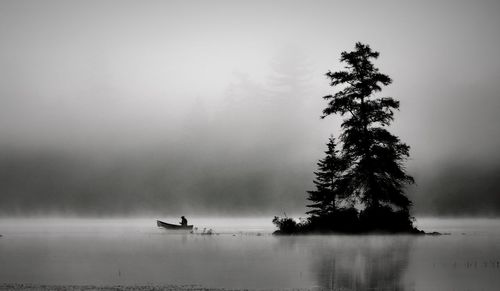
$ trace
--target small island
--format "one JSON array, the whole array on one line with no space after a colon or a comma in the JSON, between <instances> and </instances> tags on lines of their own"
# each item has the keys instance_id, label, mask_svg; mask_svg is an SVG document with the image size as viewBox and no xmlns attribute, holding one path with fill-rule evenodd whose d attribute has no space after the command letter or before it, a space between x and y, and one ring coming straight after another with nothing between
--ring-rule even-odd
<instances>
[{"instance_id":1,"label":"small island","mask_svg":"<svg viewBox=\"0 0 500 291\"><path fill-rule=\"evenodd\" d=\"M329 102L321 115L322 119L332 115L343 117L339 138L329 137L325 157L318 162L314 182L316 190L308 191L308 217L299 222L289 217L274 217L273 222L279 229L274 234L350 233L354 234L367 233L396 233L419 234L425 233L413 225L414 219L410 214L411 202L405 194L403 189L406 185L414 183L414 179L406 173L404 162L409 156L409 147L385 128L394 120L394 110L399 109L399 102L391 97L381 97L374 95L392 82L390 77L379 72L371 60L378 58L379 53L371 49L369 45L358 42L353 52L342 52L340 61L345 63L345 70L325 73L330 81L330 85L338 90L335 94L322 97Z\"/></svg>"}]
</instances>

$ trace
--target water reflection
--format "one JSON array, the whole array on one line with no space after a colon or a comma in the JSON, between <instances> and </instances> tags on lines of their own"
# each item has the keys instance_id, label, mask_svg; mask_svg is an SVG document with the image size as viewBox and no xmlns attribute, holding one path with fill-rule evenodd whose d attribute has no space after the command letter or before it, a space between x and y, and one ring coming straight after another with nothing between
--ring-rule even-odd
<instances>
[{"instance_id":1,"label":"water reflection","mask_svg":"<svg viewBox=\"0 0 500 291\"><path fill-rule=\"evenodd\" d=\"M412 283L405 280L405 276L410 260L410 251L416 238L409 236L319 236L317 237L287 237L281 238L279 244L283 247L288 247L294 252L308 251L311 260L310 271L311 278L314 282L314 287L324 290L406 290L411 289Z\"/></svg>"},{"instance_id":2,"label":"water reflection","mask_svg":"<svg viewBox=\"0 0 500 291\"><path fill-rule=\"evenodd\" d=\"M118 220L5 220L0 220L0 229L4 235L0 240L0 283L64 284L125 285L185 285L196 284L205 288L246 289L256 289L391 290L458 290L497 290L500 285L500 224L497 219L488 224L482 220L468 228L463 228L464 222L433 228L442 224L435 223L425 229L445 232L456 229L450 236L343 236L339 235L278 237L266 232L260 235L261 229L237 227L227 228L218 235L177 234L158 229L151 219L140 221L131 219L126 221Z\"/></svg>"}]
</instances>

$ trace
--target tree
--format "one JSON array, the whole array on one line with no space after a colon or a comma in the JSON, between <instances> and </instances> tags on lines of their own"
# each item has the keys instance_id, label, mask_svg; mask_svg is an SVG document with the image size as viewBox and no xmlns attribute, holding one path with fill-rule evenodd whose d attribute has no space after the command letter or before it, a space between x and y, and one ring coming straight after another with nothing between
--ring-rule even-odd
<instances>
[{"instance_id":1,"label":"tree","mask_svg":"<svg viewBox=\"0 0 500 291\"><path fill-rule=\"evenodd\" d=\"M336 114L344 118L341 124L341 132L338 145L333 137L330 137L325 158L319 161L314 183L316 189L308 192L310 215L306 221L297 223L289 218L274 217L273 223L280 229L275 233L286 234L312 232L349 232L354 233L375 231L422 234L413 224L413 219L409 213L411 202L404 193L404 187L414 182L413 178L406 173L403 163L409 156L409 147L386 129L394 119L394 110L399 109L399 102L391 97L381 97L374 95L392 82L388 75L380 73L370 60L378 58L379 53L371 50L370 46L357 42L353 52L342 52L340 61L346 63L345 70L327 73L331 86L339 89L337 93L322 97L329 102L321 118ZM359 213L359 206L365 207Z\"/></svg>"},{"instance_id":2,"label":"tree","mask_svg":"<svg viewBox=\"0 0 500 291\"><path fill-rule=\"evenodd\" d=\"M334 113L344 117L341 126L342 132L339 139L342 143L341 156L346 164L344 173L337 181L338 186L336 195L353 196L363 204L367 213L376 209L389 208L408 213L411 202L404 193L404 185L414 182L413 178L406 173L402 163L409 155L409 146L401 142L398 138L385 129L393 120L394 110L399 109L399 102L390 97L380 97L373 95L381 91L383 86L389 85L392 81L387 75L383 74L372 64L371 60L378 58L379 53L374 51L367 45L357 42L353 52L342 52L340 61L346 63L345 70L334 72L330 71L326 74L332 87L341 87L337 93L323 97L329 103L323 112L322 119Z\"/></svg>"},{"instance_id":3,"label":"tree","mask_svg":"<svg viewBox=\"0 0 500 291\"><path fill-rule=\"evenodd\" d=\"M331 136L327 145L326 157L317 163L318 171L314 173L316 178L313 182L315 185L316 190L306 191L309 195L308 200L312 202L312 203L306 206L313 209L306 213L320 217L328 216L337 210L337 204L342 197L340 197L338 192L337 183L344 169L344 164L341 157L339 157L336 147L335 139Z\"/></svg>"}]
</instances>

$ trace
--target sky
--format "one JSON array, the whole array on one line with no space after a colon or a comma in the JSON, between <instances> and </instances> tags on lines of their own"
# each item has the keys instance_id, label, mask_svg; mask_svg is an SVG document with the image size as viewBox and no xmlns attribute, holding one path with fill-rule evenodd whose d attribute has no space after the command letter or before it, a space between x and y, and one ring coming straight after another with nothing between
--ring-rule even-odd
<instances>
[{"instance_id":1,"label":"sky","mask_svg":"<svg viewBox=\"0 0 500 291\"><path fill-rule=\"evenodd\" d=\"M414 215L500 215L500 129L497 114L500 110L500 59L498 55L500 44L500 1L488 1L204 1L0 1L0 215L66 214L101 215L154 213L159 214L261 214L304 213L306 190L311 190L315 164L323 155L329 135L338 135L341 118L319 119L326 102L321 97L336 92L329 85L324 73L344 68L339 62L340 52L352 50L357 40L366 43L381 54L375 64L393 79L393 83L382 91L381 96L391 96L401 101L401 106L390 129L412 148L406 167L417 183L406 190L414 202Z\"/></svg>"}]
</instances>

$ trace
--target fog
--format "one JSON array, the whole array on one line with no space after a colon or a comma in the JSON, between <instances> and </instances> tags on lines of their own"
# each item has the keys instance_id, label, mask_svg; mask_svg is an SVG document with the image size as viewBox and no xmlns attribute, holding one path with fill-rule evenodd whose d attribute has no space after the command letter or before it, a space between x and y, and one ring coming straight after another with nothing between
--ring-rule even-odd
<instances>
[{"instance_id":1,"label":"fog","mask_svg":"<svg viewBox=\"0 0 500 291\"><path fill-rule=\"evenodd\" d=\"M322 157L329 134L338 135L340 118L319 119L325 101L320 97L333 93L324 74L342 68L339 59L341 51L352 50L356 41L366 42L381 55L375 64L395 81L381 93L401 100L401 107L390 130L412 147L407 167L418 183L408 188L416 215L499 215L500 131L497 114L500 110L499 3L495 1L421 1L417 2L380 1L376 3L328 1L303 2L297 1L189 1L2 1L0 8L0 215L34 215L43 214L119 215L148 213L167 214L261 214L304 213L306 190L311 190L316 161Z\"/></svg>"}]
</instances>

